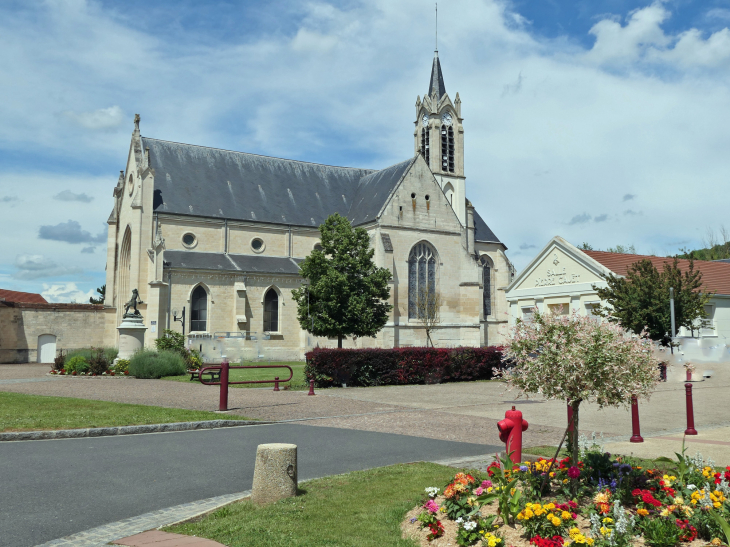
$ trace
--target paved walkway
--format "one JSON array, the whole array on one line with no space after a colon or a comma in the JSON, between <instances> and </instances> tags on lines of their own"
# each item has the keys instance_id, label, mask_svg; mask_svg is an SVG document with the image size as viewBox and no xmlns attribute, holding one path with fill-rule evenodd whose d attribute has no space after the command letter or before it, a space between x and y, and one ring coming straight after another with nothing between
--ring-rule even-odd
<instances>
[{"instance_id":1,"label":"paved walkway","mask_svg":"<svg viewBox=\"0 0 730 547\"><path fill-rule=\"evenodd\" d=\"M112 544L133 547L225 547L223 544L207 539L153 530L111 542Z\"/></svg>"}]
</instances>

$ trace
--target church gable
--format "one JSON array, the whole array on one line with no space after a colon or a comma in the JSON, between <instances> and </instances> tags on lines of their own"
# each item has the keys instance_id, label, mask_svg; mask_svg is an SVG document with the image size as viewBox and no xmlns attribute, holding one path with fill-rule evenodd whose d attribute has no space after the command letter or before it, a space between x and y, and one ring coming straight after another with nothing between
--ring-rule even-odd
<instances>
[{"instance_id":1,"label":"church gable","mask_svg":"<svg viewBox=\"0 0 730 547\"><path fill-rule=\"evenodd\" d=\"M431 229L457 232L461 232L461 225L452 207L434 177L423 157L419 155L415 159L410 167L404 174L401 181L394 189L381 214L381 222L386 224L421 229Z\"/></svg>"},{"instance_id":2,"label":"church gable","mask_svg":"<svg viewBox=\"0 0 730 547\"><path fill-rule=\"evenodd\" d=\"M605 273L602 267L579 250L571 245L561 238L557 237L550 242L523 272L516 278L507 291L522 290L530 290L541 287L560 286L588 283L592 284L602 281L601 274Z\"/></svg>"}]
</instances>

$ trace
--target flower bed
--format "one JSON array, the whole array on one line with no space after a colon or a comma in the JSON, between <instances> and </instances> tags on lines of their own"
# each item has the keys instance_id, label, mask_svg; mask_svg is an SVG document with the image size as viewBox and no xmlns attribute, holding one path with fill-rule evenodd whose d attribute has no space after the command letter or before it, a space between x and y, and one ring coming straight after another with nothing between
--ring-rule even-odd
<instances>
[{"instance_id":1,"label":"flower bed","mask_svg":"<svg viewBox=\"0 0 730 547\"><path fill-rule=\"evenodd\" d=\"M117 372L113 370L109 370L100 374L93 373L87 372L67 371L63 369L59 371L51 370L46 374L51 375L78 377L93 377L97 378L106 377L114 377L119 378L130 377L128 371Z\"/></svg>"},{"instance_id":2,"label":"flower bed","mask_svg":"<svg viewBox=\"0 0 730 547\"><path fill-rule=\"evenodd\" d=\"M625 547L631 545L655 547L726 545L730 542L730 467L716 470L711 462L704 462L701 456L689 459L683 451L675 461L666 460L671 472L643 468L628 458L611 458L608 453L586 452L576 468L566 459L557 461L542 459L517 466L507 459L490 465L484 478L459 472L443 489L428 486L423 504L410 511L402 525L404 536L416 539L422 546L475 545L486 547Z\"/></svg>"}]
</instances>

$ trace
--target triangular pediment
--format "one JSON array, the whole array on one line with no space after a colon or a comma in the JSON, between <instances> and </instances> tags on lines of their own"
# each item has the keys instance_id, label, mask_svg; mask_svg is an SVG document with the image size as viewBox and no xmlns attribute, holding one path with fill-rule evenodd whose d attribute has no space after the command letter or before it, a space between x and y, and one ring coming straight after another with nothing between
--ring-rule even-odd
<instances>
[{"instance_id":1,"label":"triangular pediment","mask_svg":"<svg viewBox=\"0 0 730 547\"><path fill-rule=\"evenodd\" d=\"M507 289L507 292L538 289L544 287L577 285L586 283L591 284L603 281L602 275L607 275L610 271L561 237L555 236L530 263L512 282Z\"/></svg>"}]
</instances>

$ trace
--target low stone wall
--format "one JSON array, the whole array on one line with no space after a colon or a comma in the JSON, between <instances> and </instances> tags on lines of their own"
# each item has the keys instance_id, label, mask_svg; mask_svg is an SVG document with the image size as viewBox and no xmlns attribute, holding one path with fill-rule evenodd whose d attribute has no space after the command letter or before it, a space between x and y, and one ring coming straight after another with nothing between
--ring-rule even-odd
<instances>
[{"instance_id":1,"label":"low stone wall","mask_svg":"<svg viewBox=\"0 0 730 547\"><path fill-rule=\"evenodd\" d=\"M55 352L104 345L104 305L80 304L39 304L0 302L0 363L14 363L39 362L39 337L44 336L45 341L53 341L55 336Z\"/></svg>"}]
</instances>

